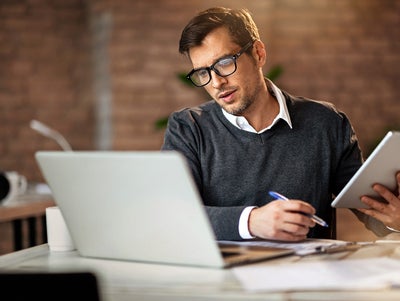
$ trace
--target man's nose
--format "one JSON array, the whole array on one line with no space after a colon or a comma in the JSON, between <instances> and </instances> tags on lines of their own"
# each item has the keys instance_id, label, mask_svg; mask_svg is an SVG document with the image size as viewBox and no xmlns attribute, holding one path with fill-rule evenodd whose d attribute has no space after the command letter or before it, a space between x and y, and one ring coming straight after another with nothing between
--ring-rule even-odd
<instances>
[{"instance_id":1,"label":"man's nose","mask_svg":"<svg viewBox=\"0 0 400 301\"><path fill-rule=\"evenodd\" d=\"M213 88L217 89L221 87L221 86L227 82L227 78L219 75L214 71L212 70L210 74L211 74L211 83Z\"/></svg>"}]
</instances>

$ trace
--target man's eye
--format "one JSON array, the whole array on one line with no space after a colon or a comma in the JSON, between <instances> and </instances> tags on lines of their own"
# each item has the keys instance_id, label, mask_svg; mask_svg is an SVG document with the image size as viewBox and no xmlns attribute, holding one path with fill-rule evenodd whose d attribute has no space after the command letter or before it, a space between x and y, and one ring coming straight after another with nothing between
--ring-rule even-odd
<instances>
[{"instance_id":1,"label":"man's eye","mask_svg":"<svg viewBox=\"0 0 400 301\"><path fill-rule=\"evenodd\" d=\"M217 62L216 67L221 68L223 68L231 66L233 63L233 62L232 58L224 58L226 59L221 59L221 60Z\"/></svg>"},{"instance_id":2,"label":"man's eye","mask_svg":"<svg viewBox=\"0 0 400 301\"><path fill-rule=\"evenodd\" d=\"M208 77L208 71L205 69L200 69L202 70L198 70L197 73L197 74L199 78L203 78Z\"/></svg>"}]
</instances>

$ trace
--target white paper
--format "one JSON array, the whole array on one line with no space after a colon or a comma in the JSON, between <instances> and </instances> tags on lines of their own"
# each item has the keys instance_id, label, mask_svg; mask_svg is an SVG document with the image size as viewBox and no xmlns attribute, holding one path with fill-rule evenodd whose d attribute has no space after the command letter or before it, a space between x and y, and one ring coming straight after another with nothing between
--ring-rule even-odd
<instances>
[{"instance_id":1,"label":"white paper","mask_svg":"<svg viewBox=\"0 0 400 301\"><path fill-rule=\"evenodd\" d=\"M400 260L384 257L382 258L376 258L343 260L311 261L279 264L247 266L239 267L232 269L234 274L246 290L253 291L272 291L327 290L370 290L386 288L400 285Z\"/></svg>"},{"instance_id":2,"label":"white paper","mask_svg":"<svg viewBox=\"0 0 400 301\"><path fill-rule=\"evenodd\" d=\"M324 248L339 246L344 246L351 243L350 242L338 240L326 239L309 239L299 242L284 242L264 240L260 240L238 241L239 242L231 241L220 241L221 244L237 244L243 246L253 246L287 248L295 251L295 254L300 256L312 254L320 252L319 248L323 247Z\"/></svg>"}]
</instances>

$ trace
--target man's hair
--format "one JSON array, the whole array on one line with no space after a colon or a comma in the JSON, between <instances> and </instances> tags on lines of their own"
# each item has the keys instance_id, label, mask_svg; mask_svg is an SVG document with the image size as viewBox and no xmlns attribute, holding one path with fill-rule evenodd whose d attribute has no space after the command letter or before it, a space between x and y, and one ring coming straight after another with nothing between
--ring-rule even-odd
<instances>
[{"instance_id":1,"label":"man's hair","mask_svg":"<svg viewBox=\"0 0 400 301\"><path fill-rule=\"evenodd\" d=\"M221 7L214 7L201 12L191 20L189 22L183 30L179 44L179 52L183 54L188 54L190 49L196 46L200 46L204 38L212 31L218 28L223 27L227 28L232 38L232 41L242 47L251 41L260 40L259 36L258 29L247 9L232 9Z\"/></svg>"}]
</instances>

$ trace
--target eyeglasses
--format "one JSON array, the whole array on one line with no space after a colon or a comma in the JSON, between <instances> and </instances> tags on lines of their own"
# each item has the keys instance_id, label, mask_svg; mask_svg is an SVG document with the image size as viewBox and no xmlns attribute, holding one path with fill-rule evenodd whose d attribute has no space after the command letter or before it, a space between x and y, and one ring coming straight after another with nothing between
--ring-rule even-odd
<instances>
[{"instance_id":1,"label":"eyeglasses","mask_svg":"<svg viewBox=\"0 0 400 301\"><path fill-rule=\"evenodd\" d=\"M222 77L226 77L234 73L237 69L236 60L253 45L253 41L251 41L242 48L238 53L231 56L221 58L214 63L209 67L205 67L192 70L186 77L188 79L197 87L202 87L208 84L211 80L211 70L213 70L217 75Z\"/></svg>"}]
</instances>

